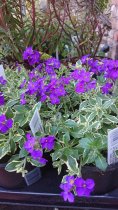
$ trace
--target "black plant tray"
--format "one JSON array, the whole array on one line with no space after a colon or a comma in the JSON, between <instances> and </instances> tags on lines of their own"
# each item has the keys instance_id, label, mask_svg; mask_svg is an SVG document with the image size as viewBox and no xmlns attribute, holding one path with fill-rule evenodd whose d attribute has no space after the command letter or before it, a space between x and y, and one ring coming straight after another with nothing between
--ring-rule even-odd
<instances>
[{"instance_id":1,"label":"black plant tray","mask_svg":"<svg viewBox=\"0 0 118 210\"><path fill-rule=\"evenodd\" d=\"M102 209L109 210L113 210L118 209L118 189L107 194L100 196L92 196L88 198L76 198L74 203L72 203L64 202L61 196L60 195L60 191L59 186L63 175L57 176L57 171L53 169L50 169L44 173L41 179L36 183L31 186L22 188L21 189L11 190L0 188L0 205L8 205L29 206L46 207L47 210L50 206L52 208L50 209L57 208L61 208L66 210L69 209L74 209L83 210L81 209L88 210L98 210ZM41 209L43 208L38 208Z\"/></svg>"}]
</instances>

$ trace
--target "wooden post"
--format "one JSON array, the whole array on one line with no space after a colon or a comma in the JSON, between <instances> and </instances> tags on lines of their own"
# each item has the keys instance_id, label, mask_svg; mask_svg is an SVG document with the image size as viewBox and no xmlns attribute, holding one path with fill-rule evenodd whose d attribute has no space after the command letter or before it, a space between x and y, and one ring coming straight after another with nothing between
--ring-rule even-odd
<instances>
[{"instance_id":1,"label":"wooden post","mask_svg":"<svg viewBox=\"0 0 118 210\"><path fill-rule=\"evenodd\" d=\"M110 38L110 43L111 47L110 48L110 57L113 59L118 59L118 0L112 0L110 1L111 5L111 19L112 31L110 33L111 37Z\"/></svg>"},{"instance_id":2,"label":"wooden post","mask_svg":"<svg viewBox=\"0 0 118 210\"><path fill-rule=\"evenodd\" d=\"M5 30L7 28L4 20L3 13L3 8L0 8L0 27L4 28Z\"/></svg>"}]
</instances>

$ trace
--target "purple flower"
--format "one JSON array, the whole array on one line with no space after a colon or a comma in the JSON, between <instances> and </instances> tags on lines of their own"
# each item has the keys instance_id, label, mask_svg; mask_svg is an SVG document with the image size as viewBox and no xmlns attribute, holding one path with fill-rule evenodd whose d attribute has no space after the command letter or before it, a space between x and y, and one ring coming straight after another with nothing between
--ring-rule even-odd
<instances>
[{"instance_id":1,"label":"purple flower","mask_svg":"<svg viewBox=\"0 0 118 210\"><path fill-rule=\"evenodd\" d=\"M23 105L25 105L27 102L25 98L25 93L22 93L20 96L20 103Z\"/></svg>"},{"instance_id":2,"label":"purple flower","mask_svg":"<svg viewBox=\"0 0 118 210\"><path fill-rule=\"evenodd\" d=\"M85 86L85 82L81 81L82 82L79 82L76 84L75 91L80 94L87 92L86 91Z\"/></svg>"},{"instance_id":3,"label":"purple flower","mask_svg":"<svg viewBox=\"0 0 118 210\"><path fill-rule=\"evenodd\" d=\"M39 161L39 162L44 165L49 161L44 158L40 158Z\"/></svg>"},{"instance_id":4,"label":"purple flower","mask_svg":"<svg viewBox=\"0 0 118 210\"><path fill-rule=\"evenodd\" d=\"M0 106L4 105L5 104L5 100L4 99L3 93L0 92Z\"/></svg>"},{"instance_id":5,"label":"purple flower","mask_svg":"<svg viewBox=\"0 0 118 210\"><path fill-rule=\"evenodd\" d=\"M53 67L52 66L48 66L48 64L45 68L46 72L50 75L55 75L55 72Z\"/></svg>"},{"instance_id":6,"label":"purple flower","mask_svg":"<svg viewBox=\"0 0 118 210\"><path fill-rule=\"evenodd\" d=\"M16 66L18 70L19 73L21 71L21 67L19 63L17 62L16 61Z\"/></svg>"},{"instance_id":7,"label":"purple flower","mask_svg":"<svg viewBox=\"0 0 118 210\"><path fill-rule=\"evenodd\" d=\"M86 55L84 55L81 59L82 64L86 64L87 60L90 58L90 54Z\"/></svg>"},{"instance_id":8,"label":"purple flower","mask_svg":"<svg viewBox=\"0 0 118 210\"><path fill-rule=\"evenodd\" d=\"M68 85L70 83L71 79L71 77L66 77L62 76L60 79L60 83L63 85Z\"/></svg>"},{"instance_id":9,"label":"purple flower","mask_svg":"<svg viewBox=\"0 0 118 210\"><path fill-rule=\"evenodd\" d=\"M103 94L108 94L112 88L113 84L108 82L103 86L101 88Z\"/></svg>"},{"instance_id":10,"label":"purple flower","mask_svg":"<svg viewBox=\"0 0 118 210\"><path fill-rule=\"evenodd\" d=\"M42 102L46 101L47 97L47 95L42 93L40 99L41 103Z\"/></svg>"},{"instance_id":11,"label":"purple flower","mask_svg":"<svg viewBox=\"0 0 118 210\"><path fill-rule=\"evenodd\" d=\"M28 74L28 75L30 79L31 80L35 78L36 76L34 71L33 71Z\"/></svg>"},{"instance_id":12,"label":"purple flower","mask_svg":"<svg viewBox=\"0 0 118 210\"><path fill-rule=\"evenodd\" d=\"M79 81L90 82L91 78L91 76L90 72L86 72L85 70L81 70L80 72L80 76Z\"/></svg>"},{"instance_id":13,"label":"purple flower","mask_svg":"<svg viewBox=\"0 0 118 210\"><path fill-rule=\"evenodd\" d=\"M7 133L5 132L9 131L10 127L11 129L13 125L13 120L12 119L8 119L8 121L6 117L3 113L1 116L0 114L0 132L3 133Z\"/></svg>"},{"instance_id":14,"label":"purple flower","mask_svg":"<svg viewBox=\"0 0 118 210\"><path fill-rule=\"evenodd\" d=\"M32 47L27 47L23 53L23 60L28 60L31 55L32 57L33 51Z\"/></svg>"},{"instance_id":15,"label":"purple flower","mask_svg":"<svg viewBox=\"0 0 118 210\"><path fill-rule=\"evenodd\" d=\"M74 202L74 196L71 191L73 190L74 184L75 179L74 176L66 176L65 180L66 182L67 183L62 183L61 182L60 187L63 191L62 193L61 191L61 194L64 199L64 201L68 201L67 200L70 202Z\"/></svg>"},{"instance_id":16,"label":"purple flower","mask_svg":"<svg viewBox=\"0 0 118 210\"><path fill-rule=\"evenodd\" d=\"M71 192L63 191L65 192L61 192L61 196L63 197L64 201L69 201L70 203L74 202L74 196Z\"/></svg>"},{"instance_id":17,"label":"purple flower","mask_svg":"<svg viewBox=\"0 0 118 210\"><path fill-rule=\"evenodd\" d=\"M60 99L55 95L54 94L50 94L50 97L49 95L51 103L55 105L55 104L59 104L60 103Z\"/></svg>"},{"instance_id":18,"label":"purple flower","mask_svg":"<svg viewBox=\"0 0 118 210\"><path fill-rule=\"evenodd\" d=\"M25 87L26 82L27 82L25 78L22 83L21 82L20 87L21 89Z\"/></svg>"},{"instance_id":19,"label":"purple flower","mask_svg":"<svg viewBox=\"0 0 118 210\"><path fill-rule=\"evenodd\" d=\"M37 81L33 82L34 81L29 81L28 85L27 89L28 87L28 94L30 95L34 95L38 90L38 82Z\"/></svg>"},{"instance_id":20,"label":"purple flower","mask_svg":"<svg viewBox=\"0 0 118 210\"><path fill-rule=\"evenodd\" d=\"M76 69L71 73L71 76L74 80L78 80L80 76L79 71L80 70Z\"/></svg>"},{"instance_id":21,"label":"purple flower","mask_svg":"<svg viewBox=\"0 0 118 210\"><path fill-rule=\"evenodd\" d=\"M7 81L2 77L4 76L0 76L0 84L2 85L6 85Z\"/></svg>"},{"instance_id":22,"label":"purple flower","mask_svg":"<svg viewBox=\"0 0 118 210\"><path fill-rule=\"evenodd\" d=\"M80 177L78 179L77 177L75 181L76 191L78 196L90 196L90 194L94 189L95 184L93 179L89 179L85 180Z\"/></svg>"},{"instance_id":23,"label":"purple flower","mask_svg":"<svg viewBox=\"0 0 118 210\"><path fill-rule=\"evenodd\" d=\"M74 72L71 73L71 77L75 80L79 80L81 83L81 81L85 82L89 82L91 79L91 73L90 72L86 72L83 68L80 72L78 69L75 69Z\"/></svg>"},{"instance_id":24,"label":"purple flower","mask_svg":"<svg viewBox=\"0 0 118 210\"><path fill-rule=\"evenodd\" d=\"M54 147L55 142L53 141L55 141L55 137L53 136L49 136L45 137L40 138L40 140L39 140L42 147L44 149L52 150Z\"/></svg>"},{"instance_id":25,"label":"purple flower","mask_svg":"<svg viewBox=\"0 0 118 210\"><path fill-rule=\"evenodd\" d=\"M40 64L37 65L39 66L36 66L35 70L42 71L43 65L41 62Z\"/></svg>"},{"instance_id":26,"label":"purple flower","mask_svg":"<svg viewBox=\"0 0 118 210\"><path fill-rule=\"evenodd\" d=\"M32 153L34 149L34 147L36 140L34 136L33 138L29 132L26 136L27 140L24 144L24 147L27 152Z\"/></svg>"},{"instance_id":27,"label":"purple flower","mask_svg":"<svg viewBox=\"0 0 118 210\"><path fill-rule=\"evenodd\" d=\"M25 51L23 53L23 60L24 60L28 61L29 65L33 66L34 65L40 61L40 56L41 56L39 52L35 50L32 49L32 47L27 47Z\"/></svg>"},{"instance_id":28,"label":"purple flower","mask_svg":"<svg viewBox=\"0 0 118 210\"><path fill-rule=\"evenodd\" d=\"M53 93L53 94L57 96L58 97L67 95L66 94L66 92L63 86L62 85L56 88L55 89Z\"/></svg>"},{"instance_id":29,"label":"purple flower","mask_svg":"<svg viewBox=\"0 0 118 210\"><path fill-rule=\"evenodd\" d=\"M106 78L109 78L113 80L117 80L118 78L118 70L114 69L115 68L111 69L110 70L110 67L108 71L107 69Z\"/></svg>"},{"instance_id":30,"label":"purple flower","mask_svg":"<svg viewBox=\"0 0 118 210\"><path fill-rule=\"evenodd\" d=\"M42 158L43 152L40 150L33 150L31 154L31 155L33 159L38 161L40 163L44 165L45 164L47 163L45 162L49 162L44 158Z\"/></svg>"},{"instance_id":31,"label":"purple flower","mask_svg":"<svg viewBox=\"0 0 118 210\"><path fill-rule=\"evenodd\" d=\"M46 66L50 66L54 68L55 69L59 69L61 65L59 60L55 58L50 58L46 60Z\"/></svg>"},{"instance_id":32,"label":"purple flower","mask_svg":"<svg viewBox=\"0 0 118 210\"><path fill-rule=\"evenodd\" d=\"M33 150L31 153L32 158L37 160L42 157L43 154L41 150Z\"/></svg>"},{"instance_id":33,"label":"purple flower","mask_svg":"<svg viewBox=\"0 0 118 210\"><path fill-rule=\"evenodd\" d=\"M66 179L66 181L69 185L74 186L75 179L74 176L66 176L65 181Z\"/></svg>"},{"instance_id":34,"label":"purple flower","mask_svg":"<svg viewBox=\"0 0 118 210\"><path fill-rule=\"evenodd\" d=\"M88 91L96 88L96 80L94 80L90 81L87 85L87 87L86 87Z\"/></svg>"},{"instance_id":35,"label":"purple flower","mask_svg":"<svg viewBox=\"0 0 118 210\"><path fill-rule=\"evenodd\" d=\"M35 50L34 52L33 50L33 54L28 58L29 65L33 66L34 65L40 61L40 56L41 56L39 52Z\"/></svg>"},{"instance_id":36,"label":"purple flower","mask_svg":"<svg viewBox=\"0 0 118 210\"><path fill-rule=\"evenodd\" d=\"M61 189L67 192L72 190L72 185L71 184L67 182L68 183L61 183L60 186Z\"/></svg>"}]
</instances>

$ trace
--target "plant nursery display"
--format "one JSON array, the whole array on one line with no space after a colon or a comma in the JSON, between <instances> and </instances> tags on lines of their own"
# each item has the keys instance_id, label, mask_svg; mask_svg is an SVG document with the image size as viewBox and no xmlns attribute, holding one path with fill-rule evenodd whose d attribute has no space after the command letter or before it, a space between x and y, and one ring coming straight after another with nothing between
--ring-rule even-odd
<instances>
[{"instance_id":1,"label":"plant nursery display","mask_svg":"<svg viewBox=\"0 0 118 210\"><path fill-rule=\"evenodd\" d=\"M23 54L23 61L29 66L26 70L23 66L19 66L15 69L6 68L5 73L6 79L1 76L0 83L0 156L1 162L7 157L6 171L11 172L22 173L23 177L27 172L27 164L29 163L37 167L45 166L49 160L46 157L45 153L52 157L52 166L57 169L59 175L62 171L64 175L60 184L61 194L65 201L74 202L74 196L88 196L95 191L97 194L97 179L99 184L105 174L117 171L117 164L108 167L107 158L108 136L108 132L116 128L118 123L118 101L117 90L118 68L118 61L107 59L94 59L89 55L84 56L74 65L70 64L68 68L61 64L60 61L52 57L46 60L42 60L39 52L31 47L27 47ZM99 174L98 178L94 179L93 171L98 171ZM109 178L113 183L117 180L113 176ZM117 187L113 185L111 188ZM115 154L117 159L117 152ZM102 183L102 189L104 183Z\"/></svg>"}]
</instances>

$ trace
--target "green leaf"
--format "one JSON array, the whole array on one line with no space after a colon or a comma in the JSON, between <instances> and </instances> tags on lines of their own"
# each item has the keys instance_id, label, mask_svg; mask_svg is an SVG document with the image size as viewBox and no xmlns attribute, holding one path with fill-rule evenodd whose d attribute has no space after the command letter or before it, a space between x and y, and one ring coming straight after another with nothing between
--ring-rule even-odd
<instances>
[{"instance_id":1,"label":"green leaf","mask_svg":"<svg viewBox=\"0 0 118 210\"><path fill-rule=\"evenodd\" d=\"M66 132L63 136L63 140L65 144L69 144L68 143L70 140L70 136L69 132Z\"/></svg>"},{"instance_id":2,"label":"green leaf","mask_svg":"<svg viewBox=\"0 0 118 210\"><path fill-rule=\"evenodd\" d=\"M1 159L7 154L10 152L10 146L7 142L1 149L0 147L0 159Z\"/></svg>"},{"instance_id":3,"label":"green leaf","mask_svg":"<svg viewBox=\"0 0 118 210\"><path fill-rule=\"evenodd\" d=\"M28 121L27 117L29 116L26 117L25 114L16 114L14 120L15 124L16 123L18 122L20 125L20 127L24 126Z\"/></svg>"},{"instance_id":4,"label":"green leaf","mask_svg":"<svg viewBox=\"0 0 118 210\"><path fill-rule=\"evenodd\" d=\"M76 63L76 68L78 68L82 67L82 63L81 60L78 60Z\"/></svg>"},{"instance_id":5,"label":"green leaf","mask_svg":"<svg viewBox=\"0 0 118 210\"><path fill-rule=\"evenodd\" d=\"M112 107L110 107L113 112L117 114L118 113L118 109L116 105L114 104L112 105L110 106Z\"/></svg>"},{"instance_id":6,"label":"green leaf","mask_svg":"<svg viewBox=\"0 0 118 210\"><path fill-rule=\"evenodd\" d=\"M83 159L82 163L83 165L87 164L94 163L97 156L97 149L92 150L86 149L85 148L83 155Z\"/></svg>"},{"instance_id":7,"label":"green leaf","mask_svg":"<svg viewBox=\"0 0 118 210\"><path fill-rule=\"evenodd\" d=\"M106 161L106 157L105 159L100 153L97 158L95 160L96 168L97 166L100 170L105 171L108 165Z\"/></svg>"},{"instance_id":8,"label":"green leaf","mask_svg":"<svg viewBox=\"0 0 118 210\"><path fill-rule=\"evenodd\" d=\"M79 117L81 123L85 123L86 121L86 116L83 116L81 113Z\"/></svg>"},{"instance_id":9,"label":"green leaf","mask_svg":"<svg viewBox=\"0 0 118 210\"><path fill-rule=\"evenodd\" d=\"M4 139L2 140L4 141L6 137L5 135L0 133L0 140Z\"/></svg>"},{"instance_id":10,"label":"green leaf","mask_svg":"<svg viewBox=\"0 0 118 210\"><path fill-rule=\"evenodd\" d=\"M52 153L51 157L52 155L52 160L55 161L59 159L59 157L60 159L62 155L63 155L61 151L62 150L58 150L56 151L53 153Z\"/></svg>"},{"instance_id":11,"label":"green leaf","mask_svg":"<svg viewBox=\"0 0 118 210\"><path fill-rule=\"evenodd\" d=\"M11 107L18 103L18 99L14 99L16 100L9 100L6 105L7 107Z\"/></svg>"},{"instance_id":12,"label":"green leaf","mask_svg":"<svg viewBox=\"0 0 118 210\"><path fill-rule=\"evenodd\" d=\"M106 101L102 106L103 109L107 109L112 105L114 104L114 100L109 99L111 100Z\"/></svg>"},{"instance_id":13,"label":"green leaf","mask_svg":"<svg viewBox=\"0 0 118 210\"><path fill-rule=\"evenodd\" d=\"M115 153L118 159L118 150L116 151L115 152Z\"/></svg>"},{"instance_id":14,"label":"green leaf","mask_svg":"<svg viewBox=\"0 0 118 210\"><path fill-rule=\"evenodd\" d=\"M18 128L17 131L19 135L24 135L24 131L22 129Z\"/></svg>"},{"instance_id":15,"label":"green leaf","mask_svg":"<svg viewBox=\"0 0 118 210\"><path fill-rule=\"evenodd\" d=\"M34 166L38 167L42 167L44 165L40 164L37 160L32 159L28 157L27 160L29 162Z\"/></svg>"},{"instance_id":16,"label":"green leaf","mask_svg":"<svg viewBox=\"0 0 118 210\"><path fill-rule=\"evenodd\" d=\"M56 126L52 126L50 131L51 135L57 136L56 135L58 132L58 127Z\"/></svg>"},{"instance_id":17,"label":"green leaf","mask_svg":"<svg viewBox=\"0 0 118 210\"><path fill-rule=\"evenodd\" d=\"M88 117L87 119L89 123L94 120L94 119L96 116L96 112L92 112Z\"/></svg>"},{"instance_id":18,"label":"green leaf","mask_svg":"<svg viewBox=\"0 0 118 210\"><path fill-rule=\"evenodd\" d=\"M40 110L41 106L41 102L38 102L38 104L37 102L33 108L33 113L36 109Z\"/></svg>"},{"instance_id":19,"label":"green leaf","mask_svg":"<svg viewBox=\"0 0 118 210\"><path fill-rule=\"evenodd\" d=\"M23 113L27 113L25 112L29 111L28 107L20 105L17 105L13 107L17 112L22 114Z\"/></svg>"},{"instance_id":20,"label":"green leaf","mask_svg":"<svg viewBox=\"0 0 118 210\"><path fill-rule=\"evenodd\" d=\"M20 162L22 161L13 160L13 161L7 164L5 168L5 171L6 169L9 173L10 172L16 171L17 166L22 163Z\"/></svg>"},{"instance_id":21,"label":"green leaf","mask_svg":"<svg viewBox=\"0 0 118 210\"><path fill-rule=\"evenodd\" d=\"M18 135L13 136L14 143L15 142L19 142L23 137L22 136L17 134Z\"/></svg>"},{"instance_id":22,"label":"green leaf","mask_svg":"<svg viewBox=\"0 0 118 210\"><path fill-rule=\"evenodd\" d=\"M89 127L89 130L93 129L97 130L101 128L101 123L98 121L93 122Z\"/></svg>"},{"instance_id":23,"label":"green leaf","mask_svg":"<svg viewBox=\"0 0 118 210\"><path fill-rule=\"evenodd\" d=\"M9 161L9 162L13 162L11 161L17 160L18 162L19 158L19 154L15 154L17 155L12 155L12 156Z\"/></svg>"},{"instance_id":24,"label":"green leaf","mask_svg":"<svg viewBox=\"0 0 118 210\"><path fill-rule=\"evenodd\" d=\"M107 118L105 119L113 123L118 123L118 118L114 116L105 114L103 115Z\"/></svg>"},{"instance_id":25,"label":"green leaf","mask_svg":"<svg viewBox=\"0 0 118 210\"><path fill-rule=\"evenodd\" d=\"M16 145L13 139L10 139L10 149L12 154L14 154L16 150Z\"/></svg>"},{"instance_id":26,"label":"green leaf","mask_svg":"<svg viewBox=\"0 0 118 210\"><path fill-rule=\"evenodd\" d=\"M95 98L90 98L89 103L91 104L88 106L92 106L90 105L95 106L96 105L96 101Z\"/></svg>"},{"instance_id":27,"label":"green leaf","mask_svg":"<svg viewBox=\"0 0 118 210\"><path fill-rule=\"evenodd\" d=\"M76 174L77 173L78 175L79 171L78 164L76 159L71 156L68 156L67 165L68 169Z\"/></svg>"},{"instance_id":28,"label":"green leaf","mask_svg":"<svg viewBox=\"0 0 118 210\"><path fill-rule=\"evenodd\" d=\"M99 107L102 107L102 98L98 97L97 96L96 101Z\"/></svg>"},{"instance_id":29,"label":"green leaf","mask_svg":"<svg viewBox=\"0 0 118 210\"><path fill-rule=\"evenodd\" d=\"M23 147L20 151L19 156L19 158L23 158L27 156L28 154L28 153Z\"/></svg>"},{"instance_id":30,"label":"green leaf","mask_svg":"<svg viewBox=\"0 0 118 210\"><path fill-rule=\"evenodd\" d=\"M82 138L79 142L80 147L85 149L89 149L91 145L90 144L94 141L92 139L86 138Z\"/></svg>"},{"instance_id":31,"label":"green leaf","mask_svg":"<svg viewBox=\"0 0 118 210\"><path fill-rule=\"evenodd\" d=\"M84 101L80 103L79 111L80 110L81 111L86 110L88 103L88 101Z\"/></svg>"},{"instance_id":32,"label":"green leaf","mask_svg":"<svg viewBox=\"0 0 118 210\"><path fill-rule=\"evenodd\" d=\"M13 116L13 112L11 108L9 106L6 111L6 113L5 113L7 118L13 118L14 114Z\"/></svg>"},{"instance_id":33,"label":"green leaf","mask_svg":"<svg viewBox=\"0 0 118 210\"><path fill-rule=\"evenodd\" d=\"M70 132L71 136L78 139L82 138L84 134L84 130L76 131L77 130Z\"/></svg>"},{"instance_id":34,"label":"green leaf","mask_svg":"<svg viewBox=\"0 0 118 210\"><path fill-rule=\"evenodd\" d=\"M67 126L70 128L77 127L79 125L73 120L70 119L66 121L65 124Z\"/></svg>"}]
</instances>

